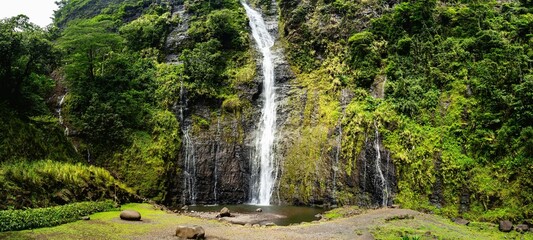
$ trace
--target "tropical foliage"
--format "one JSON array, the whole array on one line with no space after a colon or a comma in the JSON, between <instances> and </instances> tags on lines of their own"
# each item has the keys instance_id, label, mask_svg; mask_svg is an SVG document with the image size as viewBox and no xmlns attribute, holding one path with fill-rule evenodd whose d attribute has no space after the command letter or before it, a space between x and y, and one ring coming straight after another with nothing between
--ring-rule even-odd
<instances>
[{"instance_id":1,"label":"tropical foliage","mask_svg":"<svg viewBox=\"0 0 533 240\"><path fill-rule=\"evenodd\" d=\"M286 163L286 174L283 180L288 189L299 189L299 200L320 199L331 191L332 186L315 184L314 191L303 178L321 182L324 174L334 175L333 171L320 167L334 165L333 157L338 141L327 140L333 129L342 129L342 152L340 159L341 179L350 183L367 138L373 138L373 129L377 126L382 135L384 143L397 167L398 187L395 199L404 206L452 215L461 215L491 221L503 218L521 219L532 217L533 185L529 177L533 170L531 132L531 56L531 5L524 2L479 1L475 2L453 1L439 2L430 0L393 2L366 1L359 3L348 1L300 2L287 0L281 1L283 34L288 40L289 57L299 73L298 82L310 87L295 99L308 98L302 109L304 126L294 125L301 135L290 151L299 157ZM339 185L340 196L337 201L359 203L364 200L349 197L358 194L358 186ZM346 102L346 88L351 92L350 102ZM318 143L317 132L322 132L323 139ZM316 167L303 168L302 161ZM301 150L321 155L300 154ZM323 20L334 18L329 24ZM318 130L324 126L330 130ZM292 199L291 190L287 198Z\"/></svg>"},{"instance_id":2,"label":"tropical foliage","mask_svg":"<svg viewBox=\"0 0 533 240\"><path fill-rule=\"evenodd\" d=\"M115 203L111 201L105 201L101 202L84 202L69 204L61 206L45 208L39 208L23 210L8 210L0 211L0 232L39 228L44 227L49 227L58 225L79 220L80 217L89 215L93 213L112 210L115 209Z\"/></svg>"},{"instance_id":3,"label":"tropical foliage","mask_svg":"<svg viewBox=\"0 0 533 240\"><path fill-rule=\"evenodd\" d=\"M530 1L438 1L434 0L392 1L371 0L367 1L332 0L314 1L279 0L279 30L289 63L296 76L286 103L287 110L282 146L278 151L284 158L278 191L282 201L301 204L328 203L370 205L370 197L360 187L361 160L374 142L379 142L396 168L397 184L392 192L394 201L408 207L453 216L492 221L505 218L524 219L533 218L533 67L533 7ZM243 88L253 82L257 69L244 10L237 0L198 1L104 0L61 0L52 26L45 30L31 24L24 15L0 20L0 137L1 187L6 204L2 208L40 207L75 201L113 198L109 188L161 200L169 199L169 178L180 173L179 165L182 121L176 113L179 102L210 104L208 115L233 118L238 122L252 111L252 101L243 97ZM173 28L187 24L186 36L173 53L165 46ZM208 128L213 122L200 116L192 116L193 133ZM61 110L61 126L70 129L66 136L58 123L57 100L62 88L68 92ZM185 8L180 14L171 14L177 3ZM258 0L255 4L267 10L269 2ZM120 185L120 181L131 186L132 190ZM78 199L90 193L89 199Z\"/></svg>"}]
</instances>

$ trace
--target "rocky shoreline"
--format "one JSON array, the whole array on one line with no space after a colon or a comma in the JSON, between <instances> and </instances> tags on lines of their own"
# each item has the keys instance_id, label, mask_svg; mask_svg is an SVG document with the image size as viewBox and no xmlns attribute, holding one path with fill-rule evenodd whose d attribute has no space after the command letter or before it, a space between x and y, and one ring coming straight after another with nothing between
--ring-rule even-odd
<instances>
[{"instance_id":1,"label":"rocky shoreline","mask_svg":"<svg viewBox=\"0 0 533 240\"><path fill-rule=\"evenodd\" d=\"M220 217L218 212L200 212L192 211L188 212L182 214L192 217L195 217L203 219L216 220L229 223L234 224L249 226L259 225L260 226L275 226L274 220L288 217L280 214L266 213L259 212L257 213L233 213L229 216Z\"/></svg>"}]
</instances>

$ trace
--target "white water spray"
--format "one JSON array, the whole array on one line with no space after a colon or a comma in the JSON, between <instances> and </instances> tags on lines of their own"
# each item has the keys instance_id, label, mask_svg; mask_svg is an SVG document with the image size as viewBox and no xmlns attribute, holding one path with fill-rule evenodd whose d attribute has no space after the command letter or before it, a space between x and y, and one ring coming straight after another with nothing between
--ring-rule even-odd
<instances>
[{"instance_id":1,"label":"white water spray","mask_svg":"<svg viewBox=\"0 0 533 240\"><path fill-rule=\"evenodd\" d=\"M268 31L264 20L260 13L253 9L244 2L241 2L245 9L247 15L250 20L249 24L252 30L252 34L257 46L263 57L262 61L263 85L264 106L263 106L259 132L259 136L256 142L256 153L252 167L251 204L269 205L277 175L277 170L273 153L274 140L276 129L276 114L275 91L274 86L275 82L274 71L274 66L271 48L274 44L274 40Z\"/></svg>"}]
</instances>

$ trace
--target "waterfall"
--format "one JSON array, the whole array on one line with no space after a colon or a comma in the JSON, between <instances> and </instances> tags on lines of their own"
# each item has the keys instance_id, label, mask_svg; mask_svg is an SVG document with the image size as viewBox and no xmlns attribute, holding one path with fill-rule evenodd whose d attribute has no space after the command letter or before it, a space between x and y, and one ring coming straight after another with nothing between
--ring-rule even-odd
<instances>
[{"instance_id":1,"label":"waterfall","mask_svg":"<svg viewBox=\"0 0 533 240\"><path fill-rule=\"evenodd\" d=\"M62 113L62 109L67 93L63 94L64 95L59 96L59 99L56 111L58 115L59 124L64 127L64 134L68 136L69 132L69 130L68 126L65 125Z\"/></svg>"},{"instance_id":2,"label":"waterfall","mask_svg":"<svg viewBox=\"0 0 533 240\"><path fill-rule=\"evenodd\" d=\"M375 139L374 146L376 153L375 165L377 178L376 183L378 185L378 189L381 189L382 193L382 206L387 206L388 204L388 196L389 192L386 180L384 176L383 172L381 168L381 153L379 137L379 133L376 121L374 121L375 135Z\"/></svg>"},{"instance_id":3,"label":"waterfall","mask_svg":"<svg viewBox=\"0 0 533 240\"><path fill-rule=\"evenodd\" d=\"M196 197L196 163L194 153L195 149L194 148L194 144L191 139L188 128L186 128L183 133L184 158L184 194L184 198L188 196L188 202L195 205Z\"/></svg>"},{"instance_id":4,"label":"waterfall","mask_svg":"<svg viewBox=\"0 0 533 240\"><path fill-rule=\"evenodd\" d=\"M276 114L275 91L274 86L275 82L274 71L274 63L271 48L274 44L274 40L268 31L264 20L260 13L254 10L243 1L242 4L250 21L249 23L252 30L252 34L258 49L262 55L263 90L264 104L262 109L262 113L258 137L256 141L256 153L252 161L251 192L251 204L269 205L277 175L277 169L273 153L274 140L276 129Z\"/></svg>"},{"instance_id":5,"label":"waterfall","mask_svg":"<svg viewBox=\"0 0 533 240\"><path fill-rule=\"evenodd\" d=\"M183 204L189 203L191 204L195 204L196 198L196 164L194 143L191 138L190 133L190 127L185 125L184 113L184 109L186 105L185 93L182 80L180 83L180 100L179 113L180 125L182 129L183 137L183 153L184 157L183 176L183 191L182 200Z\"/></svg>"},{"instance_id":6,"label":"waterfall","mask_svg":"<svg viewBox=\"0 0 533 240\"><path fill-rule=\"evenodd\" d=\"M334 160L334 164L332 168L333 174L333 192L332 196L335 201L337 200L337 176L339 169L339 160L342 149L342 136L343 134L342 121L344 117L344 112L343 110L343 115L339 122L339 132L336 141L336 150Z\"/></svg>"},{"instance_id":7,"label":"waterfall","mask_svg":"<svg viewBox=\"0 0 533 240\"><path fill-rule=\"evenodd\" d=\"M218 178L218 161L219 153L218 155L219 149L219 144L221 140L220 137L221 133L220 132L220 116L218 116L217 121L217 130L215 140L215 146L214 155L215 153L214 162L214 190L213 188L214 200L216 204L218 200L217 192Z\"/></svg>"}]
</instances>

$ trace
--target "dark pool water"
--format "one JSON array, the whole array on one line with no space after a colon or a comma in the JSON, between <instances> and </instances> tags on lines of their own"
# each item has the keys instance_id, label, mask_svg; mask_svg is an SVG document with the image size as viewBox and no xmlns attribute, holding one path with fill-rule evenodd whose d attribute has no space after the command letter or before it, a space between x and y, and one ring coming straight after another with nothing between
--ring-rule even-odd
<instances>
[{"instance_id":1,"label":"dark pool water","mask_svg":"<svg viewBox=\"0 0 533 240\"><path fill-rule=\"evenodd\" d=\"M294 206L273 206L275 205L268 206L246 205L210 205L208 206L189 206L189 210L200 212L219 212L223 207L227 207L231 213L251 213L255 214L257 208L261 208L263 210L262 213L269 213L282 215L287 217L285 218L281 218L269 220L280 226L286 226L295 223L307 222L311 222L319 219L314 216L322 213L325 211L321 208L312 207Z\"/></svg>"}]
</instances>

